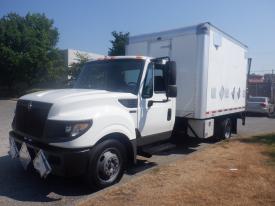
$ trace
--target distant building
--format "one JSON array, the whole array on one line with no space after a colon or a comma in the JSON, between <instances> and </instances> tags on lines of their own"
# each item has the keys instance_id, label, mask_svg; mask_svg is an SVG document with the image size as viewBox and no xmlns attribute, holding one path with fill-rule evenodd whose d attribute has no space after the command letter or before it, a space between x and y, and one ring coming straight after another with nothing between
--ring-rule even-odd
<instances>
[{"instance_id":1,"label":"distant building","mask_svg":"<svg viewBox=\"0 0 275 206\"><path fill-rule=\"evenodd\" d=\"M264 81L266 82L270 82L275 83L275 74L264 74Z\"/></svg>"},{"instance_id":2,"label":"distant building","mask_svg":"<svg viewBox=\"0 0 275 206\"><path fill-rule=\"evenodd\" d=\"M248 80L249 83L263 83L264 81L264 76L263 75L251 74L250 73Z\"/></svg>"},{"instance_id":3,"label":"distant building","mask_svg":"<svg viewBox=\"0 0 275 206\"><path fill-rule=\"evenodd\" d=\"M62 52L64 55L65 61L67 66L69 66L74 63L77 63L78 61L77 54L80 54L86 56L91 60L94 60L95 59L104 57L106 55L104 55L88 52L78 50L70 49L65 49L67 50L62 50Z\"/></svg>"},{"instance_id":4,"label":"distant building","mask_svg":"<svg viewBox=\"0 0 275 206\"><path fill-rule=\"evenodd\" d=\"M250 74L248 80L248 92L249 96L263 96L268 97L270 98L272 103L275 103L275 74L263 74L265 75Z\"/></svg>"}]
</instances>

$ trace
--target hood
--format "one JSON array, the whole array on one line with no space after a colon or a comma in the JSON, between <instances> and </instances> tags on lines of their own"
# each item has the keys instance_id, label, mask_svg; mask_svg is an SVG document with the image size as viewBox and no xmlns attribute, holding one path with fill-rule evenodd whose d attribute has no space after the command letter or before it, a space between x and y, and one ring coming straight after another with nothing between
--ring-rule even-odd
<instances>
[{"instance_id":1,"label":"hood","mask_svg":"<svg viewBox=\"0 0 275 206\"><path fill-rule=\"evenodd\" d=\"M103 110L112 110L111 108L123 107L118 101L118 99L134 99L138 97L132 93L111 92L103 90L79 89L59 89L57 90L51 90L29 94L24 96L19 99L24 100L43 102L49 103L53 104L48 115L48 119L73 120L78 120L89 119L90 117Z\"/></svg>"},{"instance_id":2,"label":"hood","mask_svg":"<svg viewBox=\"0 0 275 206\"><path fill-rule=\"evenodd\" d=\"M20 97L20 99L25 100L44 102L55 104L56 103L76 102L89 99L106 98L135 98L136 96L130 93L112 92L111 92L104 90L82 89L58 89L54 90L50 90L28 94L24 96Z\"/></svg>"}]
</instances>

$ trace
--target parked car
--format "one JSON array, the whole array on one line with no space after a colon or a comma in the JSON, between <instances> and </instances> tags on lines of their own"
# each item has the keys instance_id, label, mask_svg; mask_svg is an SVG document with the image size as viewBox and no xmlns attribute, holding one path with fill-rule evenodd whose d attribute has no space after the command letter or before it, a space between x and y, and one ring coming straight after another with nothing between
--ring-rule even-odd
<instances>
[{"instance_id":1,"label":"parked car","mask_svg":"<svg viewBox=\"0 0 275 206\"><path fill-rule=\"evenodd\" d=\"M264 97L257 96L253 97L249 97L247 104L247 112L254 113L270 115L271 114L274 112L274 105L272 104L271 103L269 98L268 97Z\"/></svg>"}]
</instances>

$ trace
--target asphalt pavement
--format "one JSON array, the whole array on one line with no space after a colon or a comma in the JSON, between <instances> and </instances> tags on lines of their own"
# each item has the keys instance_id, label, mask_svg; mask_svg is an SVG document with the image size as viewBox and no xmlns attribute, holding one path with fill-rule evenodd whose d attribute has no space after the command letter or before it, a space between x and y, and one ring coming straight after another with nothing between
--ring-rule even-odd
<instances>
[{"instance_id":1,"label":"asphalt pavement","mask_svg":"<svg viewBox=\"0 0 275 206\"><path fill-rule=\"evenodd\" d=\"M41 179L39 175L34 171L25 171L18 160L12 160L8 155L9 146L8 143L8 134L13 116L16 103L16 101L6 100L0 100L0 205L72 205L83 198L97 194L85 186L85 181L82 177L72 178L65 178L53 176L50 176L45 179ZM189 154L213 144L213 142L206 141L202 142L195 139L186 139L182 141L175 147L165 151L159 152L151 158L139 158L138 164L127 171L122 180L122 183L127 181L134 177L142 174L146 172L151 168L172 162ZM275 118L259 117L248 117L247 119L246 126L242 127L239 121L239 136L246 136L275 132Z\"/></svg>"}]
</instances>

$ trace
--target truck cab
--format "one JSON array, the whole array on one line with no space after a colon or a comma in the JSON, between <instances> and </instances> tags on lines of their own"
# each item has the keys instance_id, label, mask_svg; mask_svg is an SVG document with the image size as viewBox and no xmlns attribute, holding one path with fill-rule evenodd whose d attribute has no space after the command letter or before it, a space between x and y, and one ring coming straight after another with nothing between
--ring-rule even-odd
<instances>
[{"instance_id":1,"label":"truck cab","mask_svg":"<svg viewBox=\"0 0 275 206\"><path fill-rule=\"evenodd\" d=\"M50 173L67 176L86 175L89 183L92 187L103 188L119 181L123 174L125 167L129 164L135 162L138 148L170 137L174 126L175 120L176 94L177 96L175 63L168 58L153 58L141 56L125 56L123 57L108 57L88 62L84 65L78 78L73 88L43 91L25 95L18 100L10 134L10 155L14 158L19 158L25 169L33 167L40 173L41 177L45 177Z\"/></svg>"}]
</instances>

